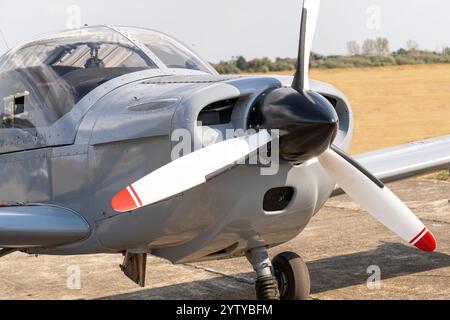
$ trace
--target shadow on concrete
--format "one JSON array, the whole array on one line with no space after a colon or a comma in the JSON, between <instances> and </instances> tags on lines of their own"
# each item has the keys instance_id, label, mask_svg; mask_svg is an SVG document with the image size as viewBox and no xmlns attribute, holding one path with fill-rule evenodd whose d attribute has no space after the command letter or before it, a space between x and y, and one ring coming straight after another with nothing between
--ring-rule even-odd
<instances>
[{"instance_id":1,"label":"shadow on concrete","mask_svg":"<svg viewBox=\"0 0 450 320\"><path fill-rule=\"evenodd\" d=\"M311 275L311 293L318 293L347 287L355 285L365 284L369 276L367 272L367 267L375 265L381 269L381 279L383 280L437 269L450 266L450 256L439 252L430 253L423 253L416 248L397 243L384 243L374 250L350 254L313 261L307 264Z\"/></svg>"},{"instance_id":2,"label":"shadow on concrete","mask_svg":"<svg viewBox=\"0 0 450 320\"><path fill-rule=\"evenodd\" d=\"M221 276L209 279L183 283L156 288L142 290L125 294L103 297L100 299L127 300L214 300L248 300L255 299L254 288L252 282L253 273L244 273L234 275L231 277L225 276ZM249 278L248 282L239 279Z\"/></svg>"},{"instance_id":3,"label":"shadow on concrete","mask_svg":"<svg viewBox=\"0 0 450 320\"><path fill-rule=\"evenodd\" d=\"M356 285L365 284L369 276L367 268L373 265L380 267L382 280L428 271L450 266L450 256L439 252L429 254L423 253L414 248L398 243L384 243L374 250L350 254L308 262L311 278L311 293L315 294ZM130 293L104 297L101 299L178 299L231 300L242 300L254 299L253 279L254 273L242 273L231 276L225 276L150 289L142 290Z\"/></svg>"}]
</instances>

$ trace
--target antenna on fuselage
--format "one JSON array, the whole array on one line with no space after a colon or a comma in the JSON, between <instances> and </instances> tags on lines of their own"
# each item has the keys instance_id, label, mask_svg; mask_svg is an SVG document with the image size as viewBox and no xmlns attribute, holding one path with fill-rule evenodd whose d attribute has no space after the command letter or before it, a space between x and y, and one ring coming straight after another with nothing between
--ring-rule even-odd
<instances>
[{"instance_id":1,"label":"antenna on fuselage","mask_svg":"<svg viewBox=\"0 0 450 320\"><path fill-rule=\"evenodd\" d=\"M5 36L2 29L0 27L0 34L7 49L9 50L9 46Z\"/></svg>"}]
</instances>

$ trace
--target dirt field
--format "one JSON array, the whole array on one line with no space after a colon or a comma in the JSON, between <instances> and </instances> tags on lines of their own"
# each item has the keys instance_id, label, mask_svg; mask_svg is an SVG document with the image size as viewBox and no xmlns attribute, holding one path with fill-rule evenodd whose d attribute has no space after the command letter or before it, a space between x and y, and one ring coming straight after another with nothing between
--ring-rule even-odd
<instances>
[{"instance_id":1,"label":"dirt field","mask_svg":"<svg viewBox=\"0 0 450 320\"><path fill-rule=\"evenodd\" d=\"M342 91L349 99L354 110L356 123L354 141L352 153L358 153L431 137L450 134L450 65L416 65L375 68L341 69L324 70L312 69L312 78L330 83Z\"/></svg>"}]
</instances>

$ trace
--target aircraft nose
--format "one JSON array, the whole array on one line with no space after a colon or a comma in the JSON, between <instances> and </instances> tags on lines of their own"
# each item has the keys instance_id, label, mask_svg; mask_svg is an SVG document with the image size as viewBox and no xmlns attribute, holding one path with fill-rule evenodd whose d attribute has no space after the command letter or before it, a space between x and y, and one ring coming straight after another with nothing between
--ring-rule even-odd
<instances>
[{"instance_id":1,"label":"aircraft nose","mask_svg":"<svg viewBox=\"0 0 450 320\"><path fill-rule=\"evenodd\" d=\"M278 129L280 134L280 156L289 161L300 162L306 161L319 155L327 149L332 143L337 133L338 125L338 117L334 108L329 101L319 94L314 92L308 92L300 93L293 89L289 88L280 88L272 91L264 95L260 101L258 106L255 107L250 116L250 124L258 124L260 128L271 129Z\"/></svg>"}]
</instances>

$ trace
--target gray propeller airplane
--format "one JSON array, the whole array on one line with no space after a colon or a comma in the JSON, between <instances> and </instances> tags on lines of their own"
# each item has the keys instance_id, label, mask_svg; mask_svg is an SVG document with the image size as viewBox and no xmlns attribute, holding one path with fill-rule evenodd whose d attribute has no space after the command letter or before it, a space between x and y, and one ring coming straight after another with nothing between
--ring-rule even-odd
<instances>
[{"instance_id":1,"label":"gray propeller airplane","mask_svg":"<svg viewBox=\"0 0 450 320\"><path fill-rule=\"evenodd\" d=\"M180 263L246 256L256 272L256 298L261 299L308 299L310 288L309 272L301 257L291 252L282 253L270 260L267 249L286 242L297 236L331 196L343 191L376 219L407 242L426 252L434 251L437 243L430 231L383 183L450 167L450 136L438 138L367 153L352 158L347 154L352 142L354 120L350 105L345 96L331 85L309 79L309 60L319 9L319 0L305 0L303 4L297 71L295 77L265 76L221 75L186 46L166 35L152 30L129 27L96 26L67 31L42 38L11 50L0 59L0 246L0 257L16 251L37 255L124 254L122 272L137 284L144 286L147 253ZM197 146L193 152L174 159L173 152L179 142L172 136L181 129L190 134L189 145ZM262 174L268 163L246 161L258 154L267 159L277 155L279 166L275 174ZM241 129L245 134L221 140L214 140L218 133Z\"/></svg>"}]
</instances>

